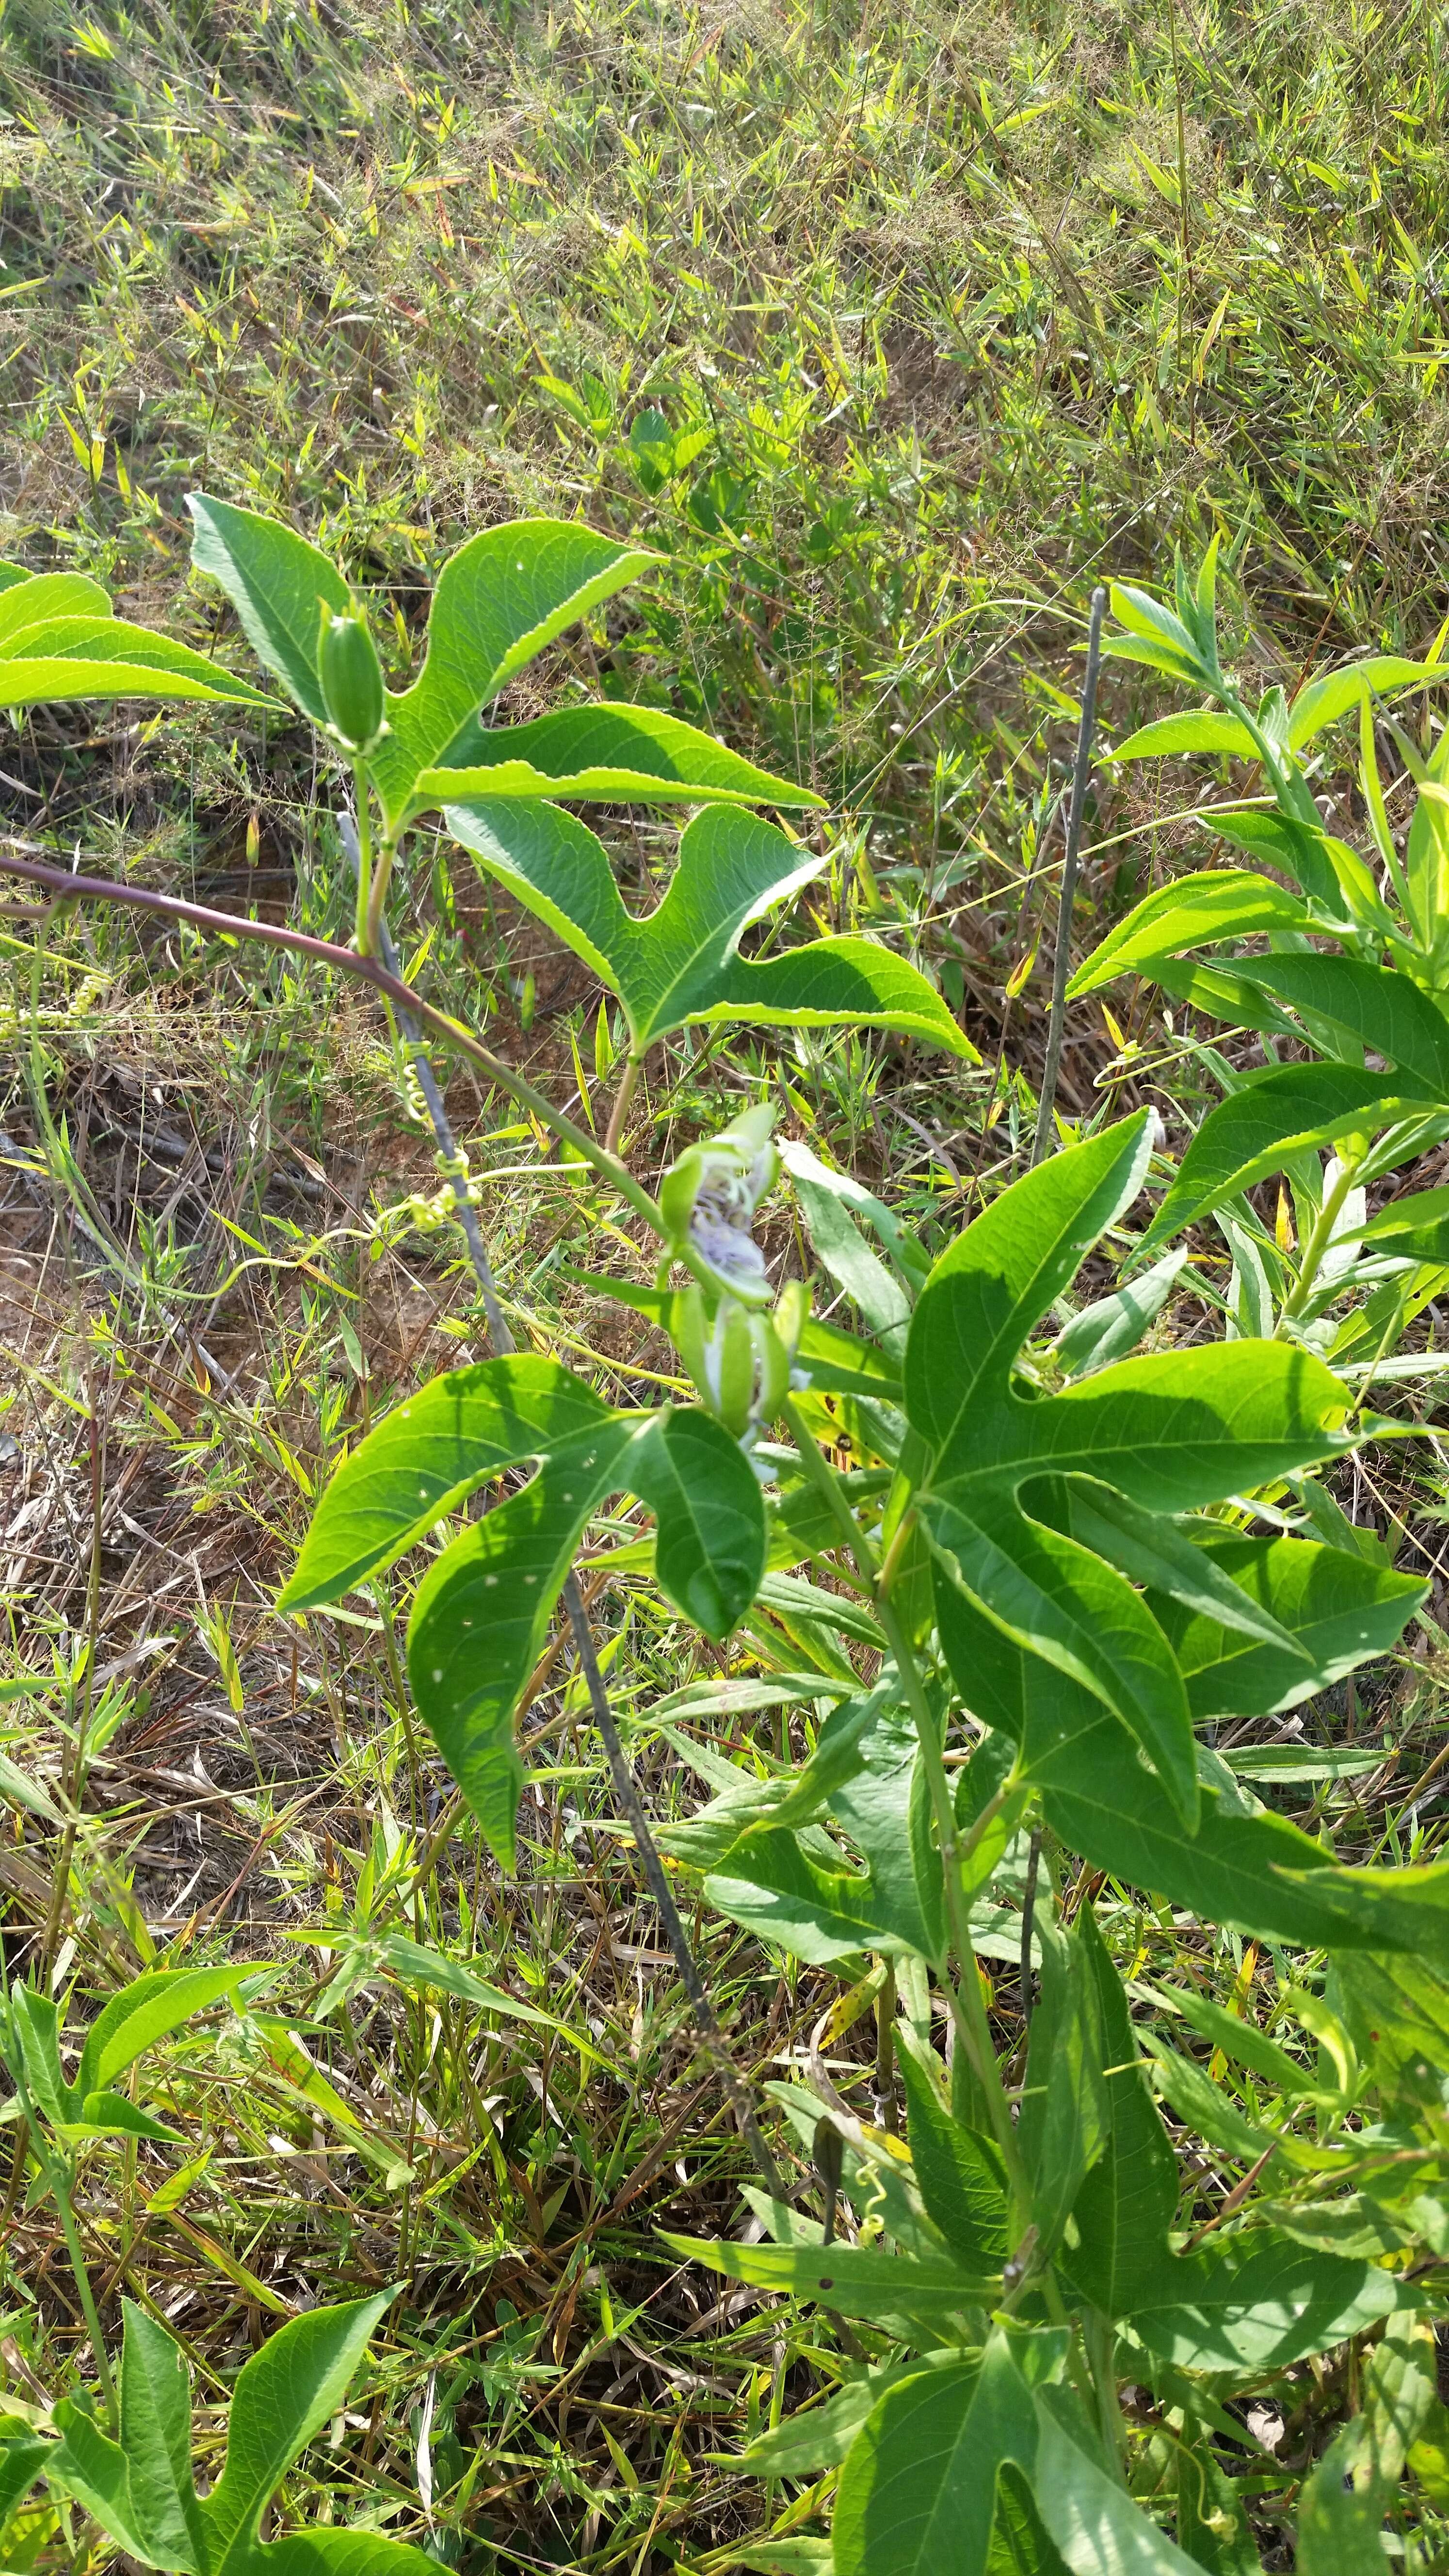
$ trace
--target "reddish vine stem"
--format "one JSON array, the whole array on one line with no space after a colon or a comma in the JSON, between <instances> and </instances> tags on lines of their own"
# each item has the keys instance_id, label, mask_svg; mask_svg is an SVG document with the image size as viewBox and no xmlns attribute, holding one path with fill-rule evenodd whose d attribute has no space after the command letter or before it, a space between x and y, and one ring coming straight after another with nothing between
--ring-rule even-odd
<instances>
[{"instance_id":1,"label":"reddish vine stem","mask_svg":"<svg viewBox=\"0 0 1449 2576\"><path fill-rule=\"evenodd\" d=\"M391 1003L467 1055L490 1080L534 1114L580 1154L662 1238L664 1231L656 1205L625 1165L461 1024L417 992L382 960L290 928L234 915L153 889L76 874L48 860L18 856L14 840L0 839L0 873L32 883L63 900L113 903L192 924L216 935L266 945L311 958L351 978L369 983Z\"/></svg>"}]
</instances>

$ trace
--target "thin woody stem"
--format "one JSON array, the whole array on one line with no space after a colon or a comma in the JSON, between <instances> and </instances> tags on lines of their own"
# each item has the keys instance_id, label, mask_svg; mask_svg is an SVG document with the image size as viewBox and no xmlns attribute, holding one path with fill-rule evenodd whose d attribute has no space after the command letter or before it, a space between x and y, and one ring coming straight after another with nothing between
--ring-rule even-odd
<instances>
[{"instance_id":1,"label":"thin woody stem","mask_svg":"<svg viewBox=\"0 0 1449 2576\"><path fill-rule=\"evenodd\" d=\"M1087 655L1060 891L1050 1021L1031 1164L1041 1162L1050 1136L1062 1051L1070 961L1071 927L1077 882L1081 834L1095 728L1096 703L1106 591L1099 587L1092 594Z\"/></svg>"}]
</instances>

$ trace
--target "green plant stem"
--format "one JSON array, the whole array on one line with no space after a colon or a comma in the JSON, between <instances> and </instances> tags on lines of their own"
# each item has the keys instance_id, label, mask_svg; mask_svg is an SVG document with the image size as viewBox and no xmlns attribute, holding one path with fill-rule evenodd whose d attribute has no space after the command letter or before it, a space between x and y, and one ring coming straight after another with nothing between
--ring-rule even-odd
<instances>
[{"instance_id":1,"label":"green plant stem","mask_svg":"<svg viewBox=\"0 0 1449 2576\"><path fill-rule=\"evenodd\" d=\"M630 1052L627 1057L611 1108L605 1135L605 1150L611 1153L619 1152L626 1117L632 1102L643 1063L642 1057Z\"/></svg>"},{"instance_id":2,"label":"green plant stem","mask_svg":"<svg viewBox=\"0 0 1449 2576\"><path fill-rule=\"evenodd\" d=\"M894 2025L896 2010L896 1983L893 1964L887 1960L885 1979L875 2005L877 2045L875 2087L881 2122L888 2134L894 2134L898 2126L896 2110L894 2064Z\"/></svg>"},{"instance_id":3,"label":"green plant stem","mask_svg":"<svg viewBox=\"0 0 1449 2576\"><path fill-rule=\"evenodd\" d=\"M1082 2312L1082 2335L1104 2446L1110 2459L1115 2463L1120 2477L1124 2472L1127 2450L1126 2429L1122 2413L1115 2363L1115 2333L1111 2320L1101 2311L1092 2307Z\"/></svg>"},{"instance_id":4,"label":"green plant stem","mask_svg":"<svg viewBox=\"0 0 1449 2576\"><path fill-rule=\"evenodd\" d=\"M32 2136L58 2210L99 2379L108 2427L114 2435L118 2421L115 2388L72 2202L69 2173L63 2175L40 2146L39 2131L32 2126Z\"/></svg>"},{"instance_id":5,"label":"green plant stem","mask_svg":"<svg viewBox=\"0 0 1449 2576\"><path fill-rule=\"evenodd\" d=\"M1378 1368L1396 1343L1403 1328L1404 1312L1408 1301L1409 1283L1414 1274L1410 1273L1398 1297L1349 1417L1350 1423L1363 1412Z\"/></svg>"},{"instance_id":6,"label":"green plant stem","mask_svg":"<svg viewBox=\"0 0 1449 2576\"><path fill-rule=\"evenodd\" d=\"M873 1549L858 1526L844 1491L793 1397L785 1397L780 1413L793 1435L804 1470L821 1495L842 1534L842 1540L862 1582L874 1602L877 1593L879 1570Z\"/></svg>"},{"instance_id":7,"label":"green plant stem","mask_svg":"<svg viewBox=\"0 0 1449 2576\"><path fill-rule=\"evenodd\" d=\"M1034 1932L1034 1918L1042 1839L1040 1823L1033 1825L1030 1839L1023 1906L1020 1957L1020 2002L1024 2034L1029 2038L1033 2006L1031 1958Z\"/></svg>"},{"instance_id":8,"label":"green plant stem","mask_svg":"<svg viewBox=\"0 0 1449 2576\"><path fill-rule=\"evenodd\" d=\"M396 855L396 843L385 839L375 858L372 885L365 919L366 953L375 954L381 951L380 934L385 922L385 905Z\"/></svg>"},{"instance_id":9,"label":"green plant stem","mask_svg":"<svg viewBox=\"0 0 1449 2576\"><path fill-rule=\"evenodd\" d=\"M1092 592L1087 653L1060 889L1050 1022L1036 1124L1030 1159L1033 1166L1042 1160L1050 1133L1062 1052L1070 960L1072 922L1078 875L1081 835L1094 735L1103 620L1108 593L1100 586Z\"/></svg>"},{"instance_id":10,"label":"green plant stem","mask_svg":"<svg viewBox=\"0 0 1449 2576\"><path fill-rule=\"evenodd\" d=\"M355 905L355 937L359 951L364 954L377 954L377 942L371 931L372 837L370 793L365 773L360 765L354 764L353 775L356 821L355 826L356 850L354 862L356 882Z\"/></svg>"},{"instance_id":11,"label":"green plant stem","mask_svg":"<svg viewBox=\"0 0 1449 2576\"><path fill-rule=\"evenodd\" d=\"M1281 1338L1284 1325L1299 1315L1308 1301L1343 1207L1356 1182L1364 1156L1350 1154L1344 1160L1337 1179L1325 1197L1306 1244L1297 1284L1284 1304L1274 1338Z\"/></svg>"},{"instance_id":12,"label":"green plant stem","mask_svg":"<svg viewBox=\"0 0 1449 2576\"><path fill-rule=\"evenodd\" d=\"M1023 2227L1030 2213L1030 2190L990 2036L965 1901L955 1817L938 1728L912 1648L900 1624L871 1548L856 1524L847 1499L794 1399L787 1398L781 1408L807 1473L828 1503L853 1561L869 1589L872 1606L886 1636L918 1734L937 1831L951 1934L959 1965L959 1984L946 1990L957 2034L988 2103L994 2129Z\"/></svg>"},{"instance_id":13,"label":"green plant stem","mask_svg":"<svg viewBox=\"0 0 1449 2576\"><path fill-rule=\"evenodd\" d=\"M1032 2196L992 2045L964 1894L953 1804L944 1764L939 1731L915 1658L889 1599L878 1595L874 1608L888 1639L917 1730L940 1848L951 1938L958 1957L959 1979L948 1995L957 2031L985 2097L1021 2225L1027 2224Z\"/></svg>"},{"instance_id":14,"label":"green plant stem","mask_svg":"<svg viewBox=\"0 0 1449 2576\"><path fill-rule=\"evenodd\" d=\"M73 1704L74 1740L66 1755L64 1770L66 1815L53 1878L51 1901L41 1947L41 1961L47 1973L53 1963L61 1935L86 1779L86 1748L94 1690L94 1673L98 1654L102 1581L102 1519L104 1492L104 1435L95 1377L90 1378L90 1488L92 1527L86 1610L85 1663L78 1708Z\"/></svg>"}]
</instances>

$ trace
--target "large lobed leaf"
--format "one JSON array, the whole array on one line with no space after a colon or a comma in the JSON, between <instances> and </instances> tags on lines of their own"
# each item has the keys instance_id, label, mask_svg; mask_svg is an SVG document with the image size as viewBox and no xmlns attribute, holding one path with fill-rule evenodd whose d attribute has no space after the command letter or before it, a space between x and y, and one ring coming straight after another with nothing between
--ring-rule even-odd
<instances>
[{"instance_id":1,"label":"large lobed leaf","mask_svg":"<svg viewBox=\"0 0 1449 2576\"><path fill-rule=\"evenodd\" d=\"M386 693L387 730L367 761L393 830L428 805L562 797L616 801L712 798L813 807L823 801L811 791L762 771L702 732L667 713L621 705L572 706L517 727L485 728L480 713L541 649L643 571L656 558L570 522L531 518L485 530L462 547L442 569L433 598L423 667L408 689ZM201 494L191 496L194 561L226 589L255 652L315 725L328 722L318 662L323 609L343 615L351 604L347 583L327 557L284 524Z\"/></svg>"},{"instance_id":2,"label":"large lobed leaf","mask_svg":"<svg viewBox=\"0 0 1449 2576\"><path fill-rule=\"evenodd\" d=\"M1225 1345L1121 1361L1050 1397L1015 1386L1012 1371L1024 1340L1069 1284L1086 1250L1137 1194L1152 1145L1145 1112L1056 1157L1003 1194L941 1257L922 1292L911 1325L904 1366L907 1415L932 1452L916 1502L936 1558L938 1596L953 1590L1012 1644L1099 1698L1141 1742L1189 1830L1198 1816L1197 1767L1186 1688L1163 1629L1125 1575L1059 1525L1059 1479L1087 1477L1130 1498L1138 1516L1183 1514L1346 1449L1344 1389L1315 1358L1285 1345ZM944 1636L952 1620L949 1603L939 1608Z\"/></svg>"},{"instance_id":3,"label":"large lobed leaf","mask_svg":"<svg viewBox=\"0 0 1449 2576\"><path fill-rule=\"evenodd\" d=\"M511 1866L522 1767L513 1738L513 1715L586 1523L612 1492L636 1493L656 1517L655 1572L668 1597L706 1633L723 1638L756 1595L765 1564L765 1519L759 1485L742 1451L714 1419L691 1409L615 1413L557 1362L518 1354L440 1377L394 1410L340 1466L323 1495L280 1607L298 1611L334 1600L390 1563L485 1482L526 1461L537 1462L534 1477L460 1532L429 1569L418 1589L409 1624L408 1669L418 1706L495 1851Z\"/></svg>"},{"instance_id":4,"label":"large lobed leaf","mask_svg":"<svg viewBox=\"0 0 1449 2576\"><path fill-rule=\"evenodd\" d=\"M424 667L408 691L389 697L390 732L372 767L385 803L395 811L413 792L419 773L439 766L466 767L476 755L479 713L551 640L625 586L657 559L647 550L625 546L574 523L538 518L507 523L482 532L459 549L442 568L433 597Z\"/></svg>"},{"instance_id":5,"label":"large lobed leaf","mask_svg":"<svg viewBox=\"0 0 1449 2576\"><path fill-rule=\"evenodd\" d=\"M814 1754L789 1785L752 1783L727 1764L728 1789L702 1816L666 1836L668 1848L710 1870L705 1892L716 1909L792 1954L819 1963L865 1949L909 1951L937 1961L944 1942L943 1884L939 1855L933 1844L929 1793L915 1728L895 1706L895 1676L888 1672L873 1694L848 1700L826 1720ZM849 1836L865 1867L849 1867L842 1849L815 1822L826 1814ZM814 1827L804 1838L793 1829L800 1824Z\"/></svg>"},{"instance_id":6,"label":"large lobed leaf","mask_svg":"<svg viewBox=\"0 0 1449 2576\"><path fill-rule=\"evenodd\" d=\"M1059 2384L1066 2336L1052 2331L1028 2335L997 2325L983 2353L920 2372L888 2388L856 2437L841 2471L832 2539L834 2576L982 2576L1009 2567L1044 2576L1202 2576L1200 2571L1141 2510L1103 2460L1098 2440L1075 2394Z\"/></svg>"},{"instance_id":7,"label":"large lobed leaf","mask_svg":"<svg viewBox=\"0 0 1449 2576\"><path fill-rule=\"evenodd\" d=\"M500 796L483 805L447 804L447 827L487 871L579 954L622 1003L635 1056L673 1029L712 1018L801 1025L845 1022L896 1029L968 1057L976 1055L943 1001L918 970L877 943L857 938L825 939L756 962L738 957L742 932L821 873L827 862L758 817L727 805L713 804L684 829L675 874L655 911L637 919L623 905L604 846L583 824L545 804Z\"/></svg>"},{"instance_id":8,"label":"large lobed leaf","mask_svg":"<svg viewBox=\"0 0 1449 2576\"><path fill-rule=\"evenodd\" d=\"M1191 1833L1163 1784L1146 1771L1132 1734L1097 1698L1009 1639L953 1586L936 1584L943 1650L964 1700L985 1723L1000 1727L1020 1746L1026 1775L1040 1787L1048 1823L1067 1846L1130 1885L1156 1892L1204 1920L1308 1946L1405 1950L1449 1960L1449 1867L1418 1871L1343 1868L1310 1836L1225 1786L1203 1781L1198 1829ZM1401 1622L1412 1602L1400 1578L1388 1577L1382 1618ZM1273 1602L1286 1624L1294 1615L1291 1584L1285 1582ZM1275 1677L1267 1664L1259 1669L1267 1693Z\"/></svg>"},{"instance_id":9,"label":"large lobed leaf","mask_svg":"<svg viewBox=\"0 0 1449 2576\"><path fill-rule=\"evenodd\" d=\"M541 1457L608 1424L610 1410L585 1383L555 1361L524 1354L491 1360L436 1378L396 1407L335 1470L309 1527L296 1568L278 1601L283 1612L304 1610L335 1600L394 1561L443 1516L456 1510L479 1485L525 1457Z\"/></svg>"}]
</instances>

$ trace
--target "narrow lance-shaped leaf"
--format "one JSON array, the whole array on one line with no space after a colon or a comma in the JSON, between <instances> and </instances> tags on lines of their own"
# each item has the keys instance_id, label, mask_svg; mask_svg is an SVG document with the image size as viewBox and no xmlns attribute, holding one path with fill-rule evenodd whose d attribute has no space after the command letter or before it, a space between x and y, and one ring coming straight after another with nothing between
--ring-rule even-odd
<instances>
[{"instance_id":1,"label":"narrow lance-shaped leaf","mask_svg":"<svg viewBox=\"0 0 1449 2576\"><path fill-rule=\"evenodd\" d=\"M0 585L0 657L27 649L23 640L30 630L65 618L109 619L113 613L111 598L100 584L84 574L52 573L28 577L17 585Z\"/></svg>"},{"instance_id":2,"label":"narrow lance-shaped leaf","mask_svg":"<svg viewBox=\"0 0 1449 2576\"><path fill-rule=\"evenodd\" d=\"M846 1193L830 1186L834 1178L805 1147L793 1146L783 1156L808 1223L813 1249L832 1278L845 1290L885 1349L899 1359L911 1313L911 1300L899 1276L893 1273L868 1246L852 1214Z\"/></svg>"},{"instance_id":3,"label":"narrow lance-shaped leaf","mask_svg":"<svg viewBox=\"0 0 1449 2576\"><path fill-rule=\"evenodd\" d=\"M1170 2540L1093 2453L1077 2401L1063 2389L1047 2388L1038 2393L1036 2408L1039 2432L1031 2484L1032 2497L1045 2527L1071 2576L1202 2576L1202 2571Z\"/></svg>"},{"instance_id":4,"label":"narrow lance-shaped leaf","mask_svg":"<svg viewBox=\"0 0 1449 2576\"><path fill-rule=\"evenodd\" d=\"M1408 1194L1387 1204L1363 1225L1362 1241L1366 1249L1427 1262L1449 1261L1449 1188L1441 1187Z\"/></svg>"},{"instance_id":5,"label":"narrow lance-shaped leaf","mask_svg":"<svg viewBox=\"0 0 1449 2576\"><path fill-rule=\"evenodd\" d=\"M132 2496L142 2505L153 2563L187 2569L206 2567L206 2541L191 2468L191 2406L186 2364L178 2345L161 2325L128 2300L124 2304L123 2346L120 2379L121 2434Z\"/></svg>"},{"instance_id":6,"label":"narrow lance-shaped leaf","mask_svg":"<svg viewBox=\"0 0 1449 2576\"><path fill-rule=\"evenodd\" d=\"M1101 2013L1093 1964L1080 1937L1060 1931L1047 1919L1040 1924L1041 1994L1032 2022L1018 2133L1032 2188L1032 2213L1044 2251L1055 2253L1083 2181L1108 2142L1110 2127Z\"/></svg>"},{"instance_id":7,"label":"narrow lance-shaped leaf","mask_svg":"<svg viewBox=\"0 0 1449 2576\"><path fill-rule=\"evenodd\" d=\"M72 2095L77 2102L94 2090L113 2086L120 2075L149 2049L252 1978L267 1981L278 1972L262 1963L241 1961L198 1970L158 1970L142 1975L109 2000L86 2034Z\"/></svg>"},{"instance_id":8,"label":"narrow lance-shaped leaf","mask_svg":"<svg viewBox=\"0 0 1449 2576\"><path fill-rule=\"evenodd\" d=\"M500 2019L554 2031L601 2065L610 2062L586 2034L553 2014L524 2003L490 1981L478 1976L467 1963L418 1943L401 1934L386 1934L377 1951L381 1965L414 1993L444 1992L492 2013Z\"/></svg>"},{"instance_id":9,"label":"narrow lance-shaped leaf","mask_svg":"<svg viewBox=\"0 0 1449 2576\"><path fill-rule=\"evenodd\" d=\"M1370 1657L1389 1652L1425 1592L1424 1580L1375 1563L1358 1553L1288 1537L1265 1540L1239 1536L1208 1525L1193 1531L1196 1550L1248 1609L1266 1613L1275 1633L1254 1636L1250 1619L1224 1619L1218 1598L1196 1604L1152 1594L1152 1605L1183 1672L1193 1713L1199 1719L1232 1714L1257 1715L1290 1708L1345 1677Z\"/></svg>"},{"instance_id":10,"label":"narrow lance-shaped leaf","mask_svg":"<svg viewBox=\"0 0 1449 2576\"><path fill-rule=\"evenodd\" d=\"M1295 751L1305 748L1318 734L1353 711L1366 697L1379 698L1444 677L1442 666L1435 661L1417 662L1398 655L1370 656L1358 663L1351 663L1306 684L1296 695L1289 712L1288 741Z\"/></svg>"},{"instance_id":11,"label":"narrow lance-shaped leaf","mask_svg":"<svg viewBox=\"0 0 1449 2576\"><path fill-rule=\"evenodd\" d=\"M282 2477L308 2443L342 2404L372 2332L391 2301L391 2290L373 2297L309 2312L284 2326L243 2366L231 2401L223 2474L199 2509L207 2541L208 2576L239 2576L255 2551L260 2515Z\"/></svg>"},{"instance_id":12,"label":"narrow lance-shaped leaf","mask_svg":"<svg viewBox=\"0 0 1449 2576\"><path fill-rule=\"evenodd\" d=\"M1396 1076L1331 1063L1284 1066L1251 1082L1207 1113L1184 1155L1172 1185L1136 1251L1142 1260L1173 1234L1269 1174L1288 1167L1296 1154L1359 1131L1375 1132L1434 1108L1434 1093Z\"/></svg>"},{"instance_id":13,"label":"narrow lance-shaped leaf","mask_svg":"<svg viewBox=\"0 0 1449 2576\"><path fill-rule=\"evenodd\" d=\"M1179 713L1158 719L1137 730L1115 747L1110 756L1115 762L1151 757L1174 757L1186 755L1231 756L1256 760L1260 755L1252 733L1239 717L1226 710L1215 709Z\"/></svg>"},{"instance_id":14,"label":"narrow lance-shaped leaf","mask_svg":"<svg viewBox=\"0 0 1449 2576\"><path fill-rule=\"evenodd\" d=\"M1280 999L1307 1019L1330 1022L1357 1046L1373 1050L1398 1068L1401 1086L1435 1100L1449 1099L1449 1021L1430 995L1403 975L1349 957L1310 952L1235 962L1234 970L1243 983Z\"/></svg>"},{"instance_id":15,"label":"narrow lance-shaped leaf","mask_svg":"<svg viewBox=\"0 0 1449 2576\"><path fill-rule=\"evenodd\" d=\"M1165 1305L1188 1256L1185 1247L1177 1249L1140 1276L1081 1310L1059 1334L1054 1351L1059 1365L1069 1377L1083 1377L1128 1355L1142 1339Z\"/></svg>"},{"instance_id":16,"label":"narrow lance-shaped leaf","mask_svg":"<svg viewBox=\"0 0 1449 2576\"><path fill-rule=\"evenodd\" d=\"M1089 2301L1111 2318L1131 2313L1140 2292L1151 2284L1168 2249L1168 2230L1175 2215L1178 2192L1176 2159L1141 2067L1125 1994L1089 1905L1082 1909L1077 1936L1095 1987L1105 2063L1106 2126L1101 2154L1086 2173L1073 2204L1074 2232L1065 2267Z\"/></svg>"},{"instance_id":17,"label":"narrow lance-shaped leaf","mask_svg":"<svg viewBox=\"0 0 1449 2576\"><path fill-rule=\"evenodd\" d=\"M917 2182L929 2214L962 2262L988 2270L999 2269L1008 2255L1006 2197L999 2157L993 2143L953 2118L944 2101L933 2055L905 2024L896 2033L898 2061L907 2094L909 2139Z\"/></svg>"},{"instance_id":18,"label":"narrow lance-shaped leaf","mask_svg":"<svg viewBox=\"0 0 1449 2576\"><path fill-rule=\"evenodd\" d=\"M936 1563L945 1579L1018 1646L1099 1697L1130 1725L1190 1825L1197 1813L1197 1766L1186 1696L1174 1658L1160 1628L1131 1584L1089 1549L987 1494L981 1507L928 1500L919 1507Z\"/></svg>"},{"instance_id":19,"label":"narrow lance-shaped leaf","mask_svg":"<svg viewBox=\"0 0 1449 2576\"><path fill-rule=\"evenodd\" d=\"M1225 1631L1277 1649L1281 1666L1305 1680L1313 1668L1308 1652L1259 1597L1215 1561L1211 1543L1222 1536L1221 1526L1210 1521L1186 1525L1163 1514L1143 1511L1126 1496L1094 1480L1072 1478L1067 1490L1072 1532L1131 1579L1183 1611L1210 1620L1218 1637ZM1153 1601L1154 1613L1162 1621L1161 1601Z\"/></svg>"},{"instance_id":20,"label":"narrow lance-shaped leaf","mask_svg":"<svg viewBox=\"0 0 1449 2576\"><path fill-rule=\"evenodd\" d=\"M1202 945L1276 930L1309 927L1311 917L1299 897L1251 870L1226 869L1179 878L1151 893L1101 941L1070 979L1068 998L1079 999L1126 973L1151 973L1158 962Z\"/></svg>"},{"instance_id":21,"label":"narrow lance-shaped leaf","mask_svg":"<svg viewBox=\"0 0 1449 2576\"><path fill-rule=\"evenodd\" d=\"M317 664L324 605L339 617L348 613L351 604L347 583L326 556L283 523L201 493L188 496L193 522L193 562L226 590L253 651L318 727L328 721Z\"/></svg>"},{"instance_id":22,"label":"narrow lance-shaped leaf","mask_svg":"<svg viewBox=\"0 0 1449 2576\"><path fill-rule=\"evenodd\" d=\"M832 1783L825 1803L863 1857L865 1870L843 1867L843 1857L824 1835L809 1839L774 1826L773 1820L751 1821L713 1866L704 1891L715 1909L792 1954L819 1963L863 1949L910 1952L939 1961L944 1940L942 1866L931 1840L930 1802L915 1733L908 1723L878 1724L874 1735L865 1735L862 1758Z\"/></svg>"},{"instance_id":23,"label":"narrow lance-shaped leaf","mask_svg":"<svg viewBox=\"0 0 1449 2576\"><path fill-rule=\"evenodd\" d=\"M850 2316L868 2319L904 2314L941 2323L997 2294L1000 2276L969 2272L949 2261L886 2254L868 2245L762 2244L698 2240L661 2231L662 2241L682 2257L729 2280L822 2302Z\"/></svg>"},{"instance_id":24,"label":"narrow lance-shaped leaf","mask_svg":"<svg viewBox=\"0 0 1449 2576\"><path fill-rule=\"evenodd\" d=\"M0 706L15 707L45 702L140 697L170 701L224 702L265 709L276 703L216 663L175 640L109 616L70 616L30 627L17 637L15 650L0 654Z\"/></svg>"}]
</instances>

